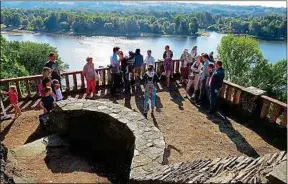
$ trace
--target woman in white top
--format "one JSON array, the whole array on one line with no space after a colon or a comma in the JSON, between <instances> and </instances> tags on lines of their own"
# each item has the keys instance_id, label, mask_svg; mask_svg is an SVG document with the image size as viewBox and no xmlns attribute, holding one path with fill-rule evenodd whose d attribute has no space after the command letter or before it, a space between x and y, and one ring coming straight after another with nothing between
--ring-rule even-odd
<instances>
[{"instance_id":1,"label":"woman in white top","mask_svg":"<svg viewBox=\"0 0 288 184\"><path fill-rule=\"evenodd\" d=\"M191 87L192 87L192 84L194 84L194 88L192 98L195 98L195 95L198 89L199 85L199 83L201 75L201 71L203 67L203 65L200 60L202 59L200 58L202 57L198 56L196 57L196 61L192 64L191 69L191 74L189 76L189 80L187 85L186 92L184 96L186 98L189 92Z\"/></svg>"},{"instance_id":2,"label":"woman in white top","mask_svg":"<svg viewBox=\"0 0 288 184\"><path fill-rule=\"evenodd\" d=\"M195 61L195 59L197 55L197 46L194 46L191 51L192 63L196 62Z\"/></svg>"}]
</instances>

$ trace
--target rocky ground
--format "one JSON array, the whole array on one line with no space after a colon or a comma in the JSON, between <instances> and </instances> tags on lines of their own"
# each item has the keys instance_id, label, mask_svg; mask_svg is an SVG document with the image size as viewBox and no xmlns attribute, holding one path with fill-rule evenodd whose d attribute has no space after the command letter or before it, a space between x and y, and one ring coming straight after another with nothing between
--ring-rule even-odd
<instances>
[{"instance_id":1,"label":"rocky ground","mask_svg":"<svg viewBox=\"0 0 288 184\"><path fill-rule=\"evenodd\" d=\"M147 118L157 126L163 134L166 144L165 156L164 163L173 163L191 161L202 159L212 159L220 157L237 156L244 155L254 157L279 151L275 146L266 142L264 138L245 126L230 119L227 122L220 118L209 119L205 113L199 111L198 107L194 105L187 99L182 98L184 90L180 88L178 92L159 92L157 98L157 111L154 115L148 114ZM45 153L32 157L28 157L18 158L18 163L22 170L29 174L35 175L36 182L70 183L74 182L78 183L103 182L108 182L107 179L96 175L90 165L86 162L68 153L67 150L60 149L56 155L57 161L52 163L61 168L68 168L73 167L67 172L52 172L44 161ZM38 116L43 112L38 109L24 112L16 121L9 120L1 123L1 141L7 148L11 149L24 144L35 140L45 135L37 130L39 123ZM143 98L132 96L131 98L107 99L98 99L101 100L111 100L115 103L123 104L127 107L139 112L143 111Z\"/></svg>"}]
</instances>

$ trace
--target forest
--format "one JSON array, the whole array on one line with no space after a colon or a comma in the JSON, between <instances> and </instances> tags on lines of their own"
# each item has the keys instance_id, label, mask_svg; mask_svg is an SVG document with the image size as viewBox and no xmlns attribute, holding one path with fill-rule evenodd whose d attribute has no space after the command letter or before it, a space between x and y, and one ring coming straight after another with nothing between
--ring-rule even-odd
<instances>
[{"instance_id":1,"label":"forest","mask_svg":"<svg viewBox=\"0 0 288 184\"><path fill-rule=\"evenodd\" d=\"M149 10L134 10L124 11L118 10L106 12L100 11L94 11L86 9L64 10L56 10L39 8L37 9L16 9L6 8L1 11L1 25L5 25L8 28L16 28L22 30L26 30L39 32L60 33L69 33L91 35L135 35L146 34L177 35L198 35L200 30L214 31L224 33L251 35L258 38L270 40L282 40L287 39L287 20L285 15L273 13L262 16L229 16L210 13L206 11L185 13Z\"/></svg>"}]
</instances>

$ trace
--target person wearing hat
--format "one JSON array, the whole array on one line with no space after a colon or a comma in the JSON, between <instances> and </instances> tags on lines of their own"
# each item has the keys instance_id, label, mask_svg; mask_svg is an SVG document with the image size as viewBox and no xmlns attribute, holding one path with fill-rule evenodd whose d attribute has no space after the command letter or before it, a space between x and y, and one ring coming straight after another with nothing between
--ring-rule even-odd
<instances>
[{"instance_id":1,"label":"person wearing hat","mask_svg":"<svg viewBox=\"0 0 288 184\"><path fill-rule=\"evenodd\" d=\"M183 83L185 82L186 84L188 77L189 72L189 68L188 64L190 63L189 60L189 56L190 54L188 53L188 49L185 49L183 52L182 56L181 54L181 75L180 82Z\"/></svg>"},{"instance_id":2,"label":"person wearing hat","mask_svg":"<svg viewBox=\"0 0 288 184\"><path fill-rule=\"evenodd\" d=\"M95 93L96 89L96 77L97 77L93 61L93 58L91 57L87 57L86 59L87 63L85 65L83 69L83 74L86 79L87 83L86 93L88 98L90 98L90 91L92 91L93 95L93 97L97 94Z\"/></svg>"},{"instance_id":3,"label":"person wearing hat","mask_svg":"<svg viewBox=\"0 0 288 184\"><path fill-rule=\"evenodd\" d=\"M154 68L153 64L149 64L147 70L144 75L143 78L145 86L144 101L144 114L147 114L148 106L149 97L151 96L151 114L155 113L154 112L154 110L156 99L156 87L157 81L159 81L160 80L157 74L153 69Z\"/></svg>"}]
</instances>

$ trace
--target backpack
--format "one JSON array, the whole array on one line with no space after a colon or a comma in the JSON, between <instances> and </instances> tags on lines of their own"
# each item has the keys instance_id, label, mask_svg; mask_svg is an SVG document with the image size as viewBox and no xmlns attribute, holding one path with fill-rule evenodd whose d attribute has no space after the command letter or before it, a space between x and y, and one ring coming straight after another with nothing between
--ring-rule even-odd
<instances>
[{"instance_id":1,"label":"backpack","mask_svg":"<svg viewBox=\"0 0 288 184\"><path fill-rule=\"evenodd\" d=\"M152 93L155 87L154 85L154 81L153 80L154 76L152 77L148 77L148 79L145 87L146 91L146 92L151 93Z\"/></svg>"}]
</instances>

